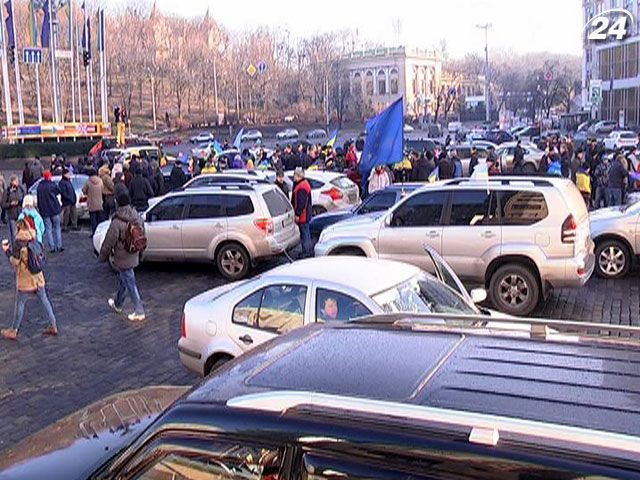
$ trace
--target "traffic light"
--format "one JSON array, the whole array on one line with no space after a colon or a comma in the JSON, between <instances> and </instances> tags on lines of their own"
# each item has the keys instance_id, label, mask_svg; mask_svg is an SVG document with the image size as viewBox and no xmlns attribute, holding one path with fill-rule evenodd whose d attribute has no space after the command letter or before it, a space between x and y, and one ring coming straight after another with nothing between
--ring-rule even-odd
<instances>
[{"instance_id":1,"label":"traffic light","mask_svg":"<svg viewBox=\"0 0 640 480\"><path fill-rule=\"evenodd\" d=\"M11 63L9 64L14 64L16 59L15 58L15 46L9 46L8 50L7 51L8 61Z\"/></svg>"},{"instance_id":2,"label":"traffic light","mask_svg":"<svg viewBox=\"0 0 640 480\"><path fill-rule=\"evenodd\" d=\"M83 50L83 63L85 67L89 66L89 65L91 58L91 54L90 52L85 50L84 52Z\"/></svg>"}]
</instances>

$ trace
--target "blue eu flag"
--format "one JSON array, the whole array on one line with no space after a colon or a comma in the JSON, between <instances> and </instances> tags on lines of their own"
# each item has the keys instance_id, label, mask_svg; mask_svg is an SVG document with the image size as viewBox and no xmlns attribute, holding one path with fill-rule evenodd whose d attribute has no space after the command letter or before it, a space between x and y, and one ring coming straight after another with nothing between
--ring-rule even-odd
<instances>
[{"instance_id":1,"label":"blue eu flag","mask_svg":"<svg viewBox=\"0 0 640 480\"><path fill-rule=\"evenodd\" d=\"M404 123L403 98L401 97L378 115L369 120L366 125L367 136L365 142L364 150L359 165L359 169L363 178L367 178L372 169L378 165L386 165L395 163L401 161L403 157L403 127Z\"/></svg>"}]
</instances>

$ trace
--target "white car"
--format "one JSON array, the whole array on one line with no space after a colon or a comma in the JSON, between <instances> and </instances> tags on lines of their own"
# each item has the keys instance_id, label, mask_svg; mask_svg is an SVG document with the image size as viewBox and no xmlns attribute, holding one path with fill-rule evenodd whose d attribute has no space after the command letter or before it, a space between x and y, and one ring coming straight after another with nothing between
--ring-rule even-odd
<instances>
[{"instance_id":1,"label":"white car","mask_svg":"<svg viewBox=\"0 0 640 480\"><path fill-rule=\"evenodd\" d=\"M278 267L251 280L229 284L210 290L189 300L185 305L182 320L181 337L178 342L179 355L184 367L201 375L206 375L226 362L279 335L311 323L333 321L343 322L372 314L402 312L432 312L477 315L483 313L473 304L486 299L486 292L480 289L468 294L455 275L435 253L432 260L435 267L436 277L405 263L359 257L331 257L308 259Z\"/></svg>"},{"instance_id":2,"label":"white car","mask_svg":"<svg viewBox=\"0 0 640 480\"><path fill-rule=\"evenodd\" d=\"M297 129L293 128L288 128L281 131L276 134L276 139L279 140L294 140L299 138L299 133Z\"/></svg>"},{"instance_id":3,"label":"white car","mask_svg":"<svg viewBox=\"0 0 640 480\"><path fill-rule=\"evenodd\" d=\"M634 149L638 147L639 141L638 136L635 132L631 131L612 131L604 140L604 145L606 149L614 150L619 149Z\"/></svg>"},{"instance_id":4,"label":"white car","mask_svg":"<svg viewBox=\"0 0 640 480\"><path fill-rule=\"evenodd\" d=\"M415 131L414 127L408 124L404 124L403 131L403 133L411 133Z\"/></svg>"},{"instance_id":5,"label":"white car","mask_svg":"<svg viewBox=\"0 0 640 480\"><path fill-rule=\"evenodd\" d=\"M214 138L213 134L209 132L202 132L195 136L190 138L190 142L195 144L213 142Z\"/></svg>"},{"instance_id":6,"label":"white car","mask_svg":"<svg viewBox=\"0 0 640 480\"><path fill-rule=\"evenodd\" d=\"M529 142L523 142L520 143L524 151L523 173L528 174L533 174L539 170L540 161L544 157L545 152L537 148L537 146ZM513 172L513 164L515 149L517 142L505 142L496 149L496 156L499 158L501 167L503 174L508 174Z\"/></svg>"},{"instance_id":7,"label":"white car","mask_svg":"<svg viewBox=\"0 0 640 480\"><path fill-rule=\"evenodd\" d=\"M307 170L304 177L309 181L312 191L312 207L314 216L330 211L345 210L352 208L360 203L360 196L358 186L354 183L344 174L334 172L315 170ZM294 171L287 171L284 176L293 182Z\"/></svg>"},{"instance_id":8,"label":"white car","mask_svg":"<svg viewBox=\"0 0 640 480\"><path fill-rule=\"evenodd\" d=\"M192 156L198 159L205 159L210 156L213 149L213 144L210 142L206 142L200 144L196 147L191 150Z\"/></svg>"},{"instance_id":9,"label":"white car","mask_svg":"<svg viewBox=\"0 0 640 480\"><path fill-rule=\"evenodd\" d=\"M454 133L458 132L458 130L462 129L462 123L458 121L448 122L447 131L450 133Z\"/></svg>"},{"instance_id":10,"label":"white car","mask_svg":"<svg viewBox=\"0 0 640 480\"><path fill-rule=\"evenodd\" d=\"M261 131L256 129L252 129L244 133L241 137L241 142L253 141L262 140L263 136Z\"/></svg>"}]
</instances>

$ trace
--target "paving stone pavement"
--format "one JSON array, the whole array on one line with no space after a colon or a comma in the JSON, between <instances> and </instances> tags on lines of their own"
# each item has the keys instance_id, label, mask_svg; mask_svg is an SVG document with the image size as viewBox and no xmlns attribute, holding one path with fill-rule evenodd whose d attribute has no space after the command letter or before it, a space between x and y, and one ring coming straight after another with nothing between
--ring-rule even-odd
<instances>
[{"instance_id":1,"label":"paving stone pavement","mask_svg":"<svg viewBox=\"0 0 640 480\"><path fill-rule=\"evenodd\" d=\"M113 313L107 306L106 299L116 291L116 277L105 265L98 263L92 251L89 231L64 234L65 252L49 256L46 269L47 287L58 321L61 334L56 339L42 336L46 321L35 298L28 303L18 342L0 341L0 450L41 429L60 418L113 393L145 386L162 384L193 385L200 379L185 370L179 362L176 343L179 337L182 307L190 297L224 282L212 265L165 264L141 266L136 272L148 319L138 326ZM582 290L562 290L554 292L537 312L538 316L640 325L640 286L636 270L626 280L604 281L594 278ZM12 320L15 288L14 277L7 261L0 257L0 326L8 326ZM0 228L0 238L7 238L7 229L3 224ZM284 261L279 259L263 266L262 270Z\"/></svg>"}]
</instances>

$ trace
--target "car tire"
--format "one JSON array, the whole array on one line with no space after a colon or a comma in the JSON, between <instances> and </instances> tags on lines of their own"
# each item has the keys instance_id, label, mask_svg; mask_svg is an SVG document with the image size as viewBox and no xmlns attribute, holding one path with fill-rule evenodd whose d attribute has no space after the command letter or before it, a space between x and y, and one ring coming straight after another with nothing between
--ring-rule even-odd
<instances>
[{"instance_id":1,"label":"car tire","mask_svg":"<svg viewBox=\"0 0 640 480\"><path fill-rule=\"evenodd\" d=\"M492 304L497 310L511 315L520 316L526 316L531 314L536 307L540 299L540 288L538 280L530 268L521 264L511 263L502 266L491 276L489 288L489 293Z\"/></svg>"},{"instance_id":2,"label":"car tire","mask_svg":"<svg viewBox=\"0 0 640 480\"><path fill-rule=\"evenodd\" d=\"M312 213L314 217L322 214L327 212L327 211L324 207L317 205L312 207Z\"/></svg>"},{"instance_id":3,"label":"car tire","mask_svg":"<svg viewBox=\"0 0 640 480\"><path fill-rule=\"evenodd\" d=\"M227 243L220 248L216 256L216 262L219 272L227 279L231 281L236 281L245 277L248 273L250 269L250 258L246 249L241 245L237 243Z\"/></svg>"},{"instance_id":4,"label":"car tire","mask_svg":"<svg viewBox=\"0 0 640 480\"><path fill-rule=\"evenodd\" d=\"M529 162L530 163L526 163L523 167L523 173L527 175L531 175L536 173L537 170L535 165L534 164Z\"/></svg>"},{"instance_id":5,"label":"car tire","mask_svg":"<svg viewBox=\"0 0 640 480\"><path fill-rule=\"evenodd\" d=\"M631 261L631 257L628 249L621 241L610 239L601 241L597 244L595 253L596 261L596 273L600 278L609 279L617 279L625 277L630 269Z\"/></svg>"},{"instance_id":6,"label":"car tire","mask_svg":"<svg viewBox=\"0 0 640 480\"><path fill-rule=\"evenodd\" d=\"M338 249L331 253L332 256L347 256L366 257L366 254L359 248L351 247L347 247L349 248L344 248Z\"/></svg>"},{"instance_id":7,"label":"car tire","mask_svg":"<svg viewBox=\"0 0 640 480\"><path fill-rule=\"evenodd\" d=\"M205 365L205 371L204 373L206 377L211 373L217 370L225 364L234 359L232 356L224 354L219 354L219 355L212 357L208 359Z\"/></svg>"}]
</instances>

